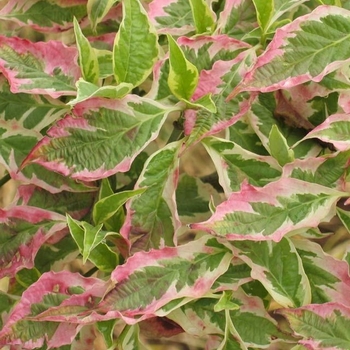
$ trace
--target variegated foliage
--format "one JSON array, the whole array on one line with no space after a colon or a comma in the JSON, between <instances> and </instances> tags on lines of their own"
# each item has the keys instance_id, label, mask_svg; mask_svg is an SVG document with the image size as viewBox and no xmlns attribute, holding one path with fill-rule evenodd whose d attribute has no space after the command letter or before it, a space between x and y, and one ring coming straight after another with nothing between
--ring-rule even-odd
<instances>
[{"instance_id":1,"label":"variegated foliage","mask_svg":"<svg viewBox=\"0 0 350 350\"><path fill-rule=\"evenodd\" d=\"M350 302L349 235L350 84L349 79L350 45L350 4L344 0L155 0L151 1L131 0L12 0L0 2L0 164L6 171L0 186L12 179L18 187L14 199L0 210L0 346L16 349L92 349L98 337L108 349L144 349L145 337L165 337L185 332L188 337L201 338L204 349L349 349ZM79 268L73 273L71 262Z\"/></svg>"}]
</instances>

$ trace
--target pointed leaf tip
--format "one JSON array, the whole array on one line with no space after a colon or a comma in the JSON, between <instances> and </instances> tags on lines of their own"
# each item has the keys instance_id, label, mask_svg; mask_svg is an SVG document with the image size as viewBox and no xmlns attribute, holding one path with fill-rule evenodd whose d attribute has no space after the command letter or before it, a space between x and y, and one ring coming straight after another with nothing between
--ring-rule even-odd
<instances>
[{"instance_id":1,"label":"pointed leaf tip","mask_svg":"<svg viewBox=\"0 0 350 350\"><path fill-rule=\"evenodd\" d=\"M116 35L113 50L113 65L115 78L118 83L129 83L136 87L144 81L150 74L158 56L158 37L153 25L149 22L147 13L139 1L140 0L123 0L123 18L119 30Z\"/></svg>"},{"instance_id":2,"label":"pointed leaf tip","mask_svg":"<svg viewBox=\"0 0 350 350\"><path fill-rule=\"evenodd\" d=\"M191 98L197 86L199 76L197 68L190 62L186 58L183 52L171 35L167 35L168 38L170 55L169 56L170 64L170 68L168 80L169 87L171 91L175 96L181 100L189 101Z\"/></svg>"}]
</instances>

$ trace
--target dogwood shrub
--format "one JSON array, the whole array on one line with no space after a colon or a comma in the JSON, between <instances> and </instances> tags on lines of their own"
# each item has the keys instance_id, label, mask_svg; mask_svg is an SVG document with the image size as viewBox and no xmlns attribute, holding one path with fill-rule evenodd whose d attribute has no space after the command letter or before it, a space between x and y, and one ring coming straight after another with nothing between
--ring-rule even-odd
<instances>
[{"instance_id":1,"label":"dogwood shrub","mask_svg":"<svg viewBox=\"0 0 350 350\"><path fill-rule=\"evenodd\" d=\"M92 349L97 338L102 336L106 349L140 349L142 334L156 338L181 333L204 340L206 349L350 349L350 310L349 243L350 215L348 210L350 139L350 1L337 0L154 0L146 3L139 0L9 0L1 5L0 72L0 163L6 170L1 185L12 179L18 186L14 200L0 210L0 276L3 288L0 294L0 345L13 349Z\"/></svg>"}]
</instances>

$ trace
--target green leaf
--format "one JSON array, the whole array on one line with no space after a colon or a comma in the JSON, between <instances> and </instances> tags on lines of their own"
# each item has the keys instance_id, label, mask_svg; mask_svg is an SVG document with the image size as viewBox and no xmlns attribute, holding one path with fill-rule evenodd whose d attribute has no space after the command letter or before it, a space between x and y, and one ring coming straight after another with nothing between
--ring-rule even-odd
<instances>
[{"instance_id":1,"label":"green leaf","mask_svg":"<svg viewBox=\"0 0 350 350\"><path fill-rule=\"evenodd\" d=\"M81 78L76 82L77 90L77 97L74 99L68 102L68 105L74 105L94 97L100 97L114 99L119 99L125 97L132 89L132 84L128 83L122 83L116 86L105 86L99 87Z\"/></svg>"},{"instance_id":2,"label":"green leaf","mask_svg":"<svg viewBox=\"0 0 350 350\"><path fill-rule=\"evenodd\" d=\"M100 78L103 79L110 77L114 75L113 66L113 52L108 50L94 48L94 50L98 60L100 74Z\"/></svg>"},{"instance_id":3,"label":"green leaf","mask_svg":"<svg viewBox=\"0 0 350 350\"><path fill-rule=\"evenodd\" d=\"M87 5L87 11L89 20L91 24L92 30L95 31L97 26L103 19L107 14L117 0L88 0Z\"/></svg>"},{"instance_id":4,"label":"green leaf","mask_svg":"<svg viewBox=\"0 0 350 350\"><path fill-rule=\"evenodd\" d=\"M174 95L181 100L189 101L193 94L197 86L198 82L198 72L196 67L190 62L185 58L184 54L179 46L173 38L168 34L169 50L170 69L168 79L168 84L171 91Z\"/></svg>"},{"instance_id":5,"label":"green leaf","mask_svg":"<svg viewBox=\"0 0 350 350\"><path fill-rule=\"evenodd\" d=\"M186 332L198 337L213 335L223 335L229 333L236 335L235 340L240 339L240 343L247 349L264 349L273 343L275 339L283 340L288 339L279 329L277 322L267 312L261 299L255 296L249 296L240 288L226 291L221 299L222 300L226 299L232 309L215 310L218 304L217 299L204 297L187 303L171 313L168 317L178 323ZM227 347L228 350L235 349L234 347ZM231 325L228 324L228 320L231 320ZM215 349L219 348L218 344Z\"/></svg>"},{"instance_id":6,"label":"green leaf","mask_svg":"<svg viewBox=\"0 0 350 350\"><path fill-rule=\"evenodd\" d=\"M121 231L122 235L133 243L133 249L140 250L148 250L151 248L159 248L161 245L174 246L174 234L179 226L179 222L177 218L175 198L174 197L176 185L176 174L178 170L178 165L179 159L178 154L181 142L174 142L164 147L149 157L139 178L135 187L139 189L146 189L143 193L138 196L131 199L127 205L127 217L124 225Z\"/></svg>"},{"instance_id":7,"label":"green leaf","mask_svg":"<svg viewBox=\"0 0 350 350\"><path fill-rule=\"evenodd\" d=\"M248 264L252 269L251 275L255 279L259 280L274 299L281 305L285 307L296 307L311 303L311 291L309 282L303 268L302 262L292 242L285 238L278 242L253 242L249 241L235 242L234 246L238 248L240 258Z\"/></svg>"},{"instance_id":8,"label":"green leaf","mask_svg":"<svg viewBox=\"0 0 350 350\"><path fill-rule=\"evenodd\" d=\"M114 232L120 232L120 230L125 220L125 211L123 206L120 207L120 208L107 219L103 221L104 227L108 230ZM114 191L112 190L111 185L109 180L105 178L101 182L100 189L98 197L98 201L102 201L103 199L108 197L114 195ZM93 214L94 216L95 207L93 210Z\"/></svg>"},{"instance_id":9,"label":"green leaf","mask_svg":"<svg viewBox=\"0 0 350 350\"><path fill-rule=\"evenodd\" d=\"M99 270L103 272L110 273L118 266L119 262L119 258L118 256L113 249L106 244L102 243L101 242L90 254L89 259Z\"/></svg>"},{"instance_id":10,"label":"green leaf","mask_svg":"<svg viewBox=\"0 0 350 350\"><path fill-rule=\"evenodd\" d=\"M77 246L71 235L68 235L62 239L58 242L54 244L48 244L42 245L37 254L35 258L35 267L42 273L52 270L52 265L58 266L62 266L66 263L68 263L76 258L79 253L77 249Z\"/></svg>"},{"instance_id":11,"label":"green leaf","mask_svg":"<svg viewBox=\"0 0 350 350\"><path fill-rule=\"evenodd\" d=\"M101 231L102 225L95 227L91 225L86 222L81 222L74 220L71 216L67 214L67 221L70 231L80 250L83 256L83 263L85 264L92 250L105 239L106 232Z\"/></svg>"},{"instance_id":12,"label":"green leaf","mask_svg":"<svg viewBox=\"0 0 350 350\"><path fill-rule=\"evenodd\" d=\"M158 55L158 38L155 30L148 20L147 14L143 7L138 0L123 0L123 19L121 23L120 28L116 35L113 50L113 64L115 77L118 83L129 83L136 87L143 82L152 71L153 66L157 59Z\"/></svg>"},{"instance_id":13,"label":"green leaf","mask_svg":"<svg viewBox=\"0 0 350 350\"><path fill-rule=\"evenodd\" d=\"M228 310L225 313L225 329L224 338L222 342L218 348L218 350L248 350L241 337L237 331L234 325L230 314Z\"/></svg>"},{"instance_id":14,"label":"green leaf","mask_svg":"<svg viewBox=\"0 0 350 350\"><path fill-rule=\"evenodd\" d=\"M233 259L227 271L216 280L214 284L212 289L216 291L225 290L233 290L237 289L243 282L246 286L246 283L252 281L251 274L251 268L245 263L240 259Z\"/></svg>"},{"instance_id":15,"label":"green leaf","mask_svg":"<svg viewBox=\"0 0 350 350\"><path fill-rule=\"evenodd\" d=\"M205 0L190 0L191 10L192 8L192 13L196 29L196 33L198 34L211 33L214 28L214 24L213 14Z\"/></svg>"},{"instance_id":16,"label":"green leaf","mask_svg":"<svg viewBox=\"0 0 350 350\"><path fill-rule=\"evenodd\" d=\"M202 142L209 154L217 170L219 177L219 181L225 192L228 196L233 191L239 190L243 181L248 180L253 186L263 186L274 180L278 179L281 175L281 169L277 162L271 157L258 155L248 151L233 142L214 137L210 137L203 140Z\"/></svg>"},{"instance_id":17,"label":"green leaf","mask_svg":"<svg viewBox=\"0 0 350 350\"><path fill-rule=\"evenodd\" d=\"M113 341L114 337L113 333L117 322L116 318L111 320L103 321L96 322L97 329L99 330L99 331L103 336L106 344L108 348L111 348L113 345Z\"/></svg>"},{"instance_id":18,"label":"green leaf","mask_svg":"<svg viewBox=\"0 0 350 350\"><path fill-rule=\"evenodd\" d=\"M25 288L27 288L37 281L41 275L41 273L35 268L31 268L33 269L23 269L17 272L15 277L17 282Z\"/></svg>"},{"instance_id":19,"label":"green leaf","mask_svg":"<svg viewBox=\"0 0 350 350\"><path fill-rule=\"evenodd\" d=\"M83 78L90 83L97 84L99 79L99 66L97 57L94 50L91 46L88 40L83 34L79 25L78 21L74 17L74 30L76 42L79 54L79 63L82 73Z\"/></svg>"},{"instance_id":20,"label":"green leaf","mask_svg":"<svg viewBox=\"0 0 350 350\"><path fill-rule=\"evenodd\" d=\"M221 296L216 305L215 303L214 310L215 312L219 312L225 310L238 310L239 308L239 304L237 304L231 301L232 297L232 292L230 291L224 291Z\"/></svg>"},{"instance_id":21,"label":"green leaf","mask_svg":"<svg viewBox=\"0 0 350 350\"><path fill-rule=\"evenodd\" d=\"M299 6L308 0L274 0L272 4L273 8L272 19L271 17L268 26L266 30L271 29L274 31L279 27L286 24L291 22L291 19L287 18L284 18L284 14L290 12L290 13L294 12L292 10L302 6Z\"/></svg>"},{"instance_id":22,"label":"green leaf","mask_svg":"<svg viewBox=\"0 0 350 350\"><path fill-rule=\"evenodd\" d=\"M0 314L1 316L5 314L4 313L8 314L11 309L15 303L17 298L12 296L8 293L4 293L1 289L0 292ZM2 330L3 326L3 318L4 317L0 317L0 327Z\"/></svg>"},{"instance_id":23,"label":"green leaf","mask_svg":"<svg viewBox=\"0 0 350 350\"><path fill-rule=\"evenodd\" d=\"M202 108L212 113L216 113L217 111L216 105L211 96L211 94L207 94L196 100L192 102L188 101L186 101L187 105L191 108Z\"/></svg>"},{"instance_id":24,"label":"green leaf","mask_svg":"<svg viewBox=\"0 0 350 350\"><path fill-rule=\"evenodd\" d=\"M71 0L68 2L65 0L48 1L44 0L13 0L7 2L8 6L2 6L0 13L1 20L8 20L15 21L21 25L29 26L34 28L38 31L62 32L73 27L73 18L75 17L79 20L83 19L86 15L86 4L81 2L80 0Z\"/></svg>"},{"instance_id":25,"label":"green leaf","mask_svg":"<svg viewBox=\"0 0 350 350\"><path fill-rule=\"evenodd\" d=\"M293 161L294 159L294 153L292 149L290 149L285 138L278 128L277 125L273 125L270 132L269 136L269 140L268 144L270 153L278 162L281 166L283 166L288 163Z\"/></svg>"},{"instance_id":26,"label":"green leaf","mask_svg":"<svg viewBox=\"0 0 350 350\"><path fill-rule=\"evenodd\" d=\"M126 202L129 199L145 192L146 188L140 188L140 189L116 193L101 199L96 203L93 209L92 216L93 214L93 219L96 225L103 223L113 216Z\"/></svg>"},{"instance_id":27,"label":"green leaf","mask_svg":"<svg viewBox=\"0 0 350 350\"><path fill-rule=\"evenodd\" d=\"M304 338L313 348L322 349L350 349L350 336L348 330L350 326L349 312L349 308L339 303L326 303L324 304L306 306L300 309L290 310L285 309L280 311L287 319L293 331Z\"/></svg>"},{"instance_id":28,"label":"green leaf","mask_svg":"<svg viewBox=\"0 0 350 350\"><path fill-rule=\"evenodd\" d=\"M267 150L263 147L261 147L261 142L259 138L252 127L246 114L235 123L229 127L229 139L240 146L244 149L258 155L264 155L264 156L268 155Z\"/></svg>"},{"instance_id":29,"label":"green leaf","mask_svg":"<svg viewBox=\"0 0 350 350\"><path fill-rule=\"evenodd\" d=\"M118 257L104 242L109 233L105 231L101 231L102 227L102 224L96 227L91 225L86 222L79 222L67 214L67 222L71 233L83 257L83 263L85 263L88 259L98 267L102 271L111 272L118 264Z\"/></svg>"},{"instance_id":30,"label":"green leaf","mask_svg":"<svg viewBox=\"0 0 350 350\"><path fill-rule=\"evenodd\" d=\"M205 193L203 188L205 185L197 178L192 177L184 173L180 177L179 182L176 189L176 198L178 214L181 216L188 216L192 218L199 214L205 214L209 212L209 193Z\"/></svg>"},{"instance_id":31,"label":"green leaf","mask_svg":"<svg viewBox=\"0 0 350 350\"><path fill-rule=\"evenodd\" d=\"M270 20L272 16L274 9L274 1L272 0L253 0L254 5L256 9L258 23L263 33L265 33L269 26Z\"/></svg>"},{"instance_id":32,"label":"green leaf","mask_svg":"<svg viewBox=\"0 0 350 350\"><path fill-rule=\"evenodd\" d=\"M138 324L137 324L130 326L131 325L126 325L118 338L116 350L140 350L144 349L144 345L141 343L140 336L140 328Z\"/></svg>"},{"instance_id":33,"label":"green leaf","mask_svg":"<svg viewBox=\"0 0 350 350\"><path fill-rule=\"evenodd\" d=\"M114 192L111 186L111 184L108 178L103 178L105 179L102 179L98 195L98 200L100 200L104 198L114 194Z\"/></svg>"},{"instance_id":34,"label":"green leaf","mask_svg":"<svg viewBox=\"0 0 350 350\"><path fill-rule=\"evenodd\" d=\"M252 128L253 128L256 134L265 148L269 151L269 135L274 125L277 125L279 131L283 136L285 138L289 148L293 148L295 158L304 158L318 155L322 149L319 143L318 143L313 140L307 140L303 142L299 142L307 133L307 131L300 128L291 127L280 119L275 117L274 112L277 106L277 102L275 95L271 93L259 94L252 104L252 105L248 114L248 119Z\"/></svg>"},{"instance_id":35,"label":"green leaf","mask_svg":"<svg viewBox=\"0 0 350 350\"><path fill-rule=\"evenodd\" d=\"M346 210L340 209L342 208L337 207L337 215L347 230L350 232L350 212Z\"/></svg>"}]
</instances>

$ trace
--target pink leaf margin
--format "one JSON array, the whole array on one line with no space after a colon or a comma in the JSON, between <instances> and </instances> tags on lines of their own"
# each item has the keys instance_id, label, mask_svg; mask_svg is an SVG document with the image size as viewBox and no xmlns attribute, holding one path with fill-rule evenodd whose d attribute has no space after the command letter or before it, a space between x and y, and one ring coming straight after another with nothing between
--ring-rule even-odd
<instances>
[{"instance_id":1,"label":"pink leaf margin","mask_svg":"<svg viewBox=\"0 0 350 350\"><path fill-rule=\"evenodd\" d=\"M263 232L257 232L253 234L245 234L235 233L233 228L232 232L225 234L225 238L229 240L242 240L265 241L270 240L278 242L288 233L305 227L310 228L318 226L320 222L329 221L335 214L335 206L337 199L343 195L343 193L317 184L311 184L297 179L289 178L281 178L280 180L270 183L262 188L252 186L246 182L243 183L239 192L232 193L226 201L217 206L215 213L205 222L191 224L190 228L196 230L202 230L216 236L215 225L224 221L227 214L235 212L250 213L255 213L250 203L264 203L278 207L280 204L277 197L289 197L294 194L301 194L306 193L310 194L327 193L333 196L332 200L333 204L325 208L321 208L314 212L312 216L309 215L295 224L291 220L287 220L271 235L264 235Z\"/></svg>"},{"instance_id":2,"label":"pink leaf margin","mask_svg":"<svg viewBox=\"0 0 350 350\"><path fill-rule=\"evenodd\" d=\"M12 219L23 220L33 224L37 224L46 220L58 221L46 232L40 227L27 244L20 245L17 253L8 264L0 269L0 278L7 276L12 276L22 269L26 268L29 269L34 267L34 259L41 246L51 237L55 234L58 233L66 228L65 218L63 215L35 207L25 206L14 206L8 209L0 209L0 223L4 225L8 224Z\"/></svg>"},{"instance_id":3,"label":"pink leaf margin","mask_svg":"<svg viewBox=\"0 0 350 350\"><path fill-rule=\"evenodd\" d=\"M350 309L349 307L337 302L328 302L330 303L318 304L312 304L304 306L300 308L294 309L281 309L276 311L276 313L281 314L287 318L287 319L291 318L291 326L296 335L304 336L305 338L299 341L298 343L303 345L310 349L316 349L335 350L340 348L338 347L330 347L321 345L322 341L311 337L313 336L303 334L294 329L293 325L295 317L296 321L294 322L298 322L298 319L302 318L305 311L309 311L315 314L324 319L328 319L335 326L337 323L335 318L341 316L350 319ZM333 332L330 328L329 333ZM304 339L307 337L309 339ZM317 328L317 325L314 326Z\"/></svg>"},{"instance_id":4,"label":"pink leaf margin","mask_svg":"<svg viewBox=\"0 0 350 350\"><path fill-rule=\"evenodd\" d=\"M76 171L73 166L69 167L63 160L59 160L51 161L47 160L42 148L50 145L51 139L69 137L70 133L66 129L82 129L92 132L96 130L95 126L90 126L86 117L92 111L99 111L100 108L115 110L128 114L133 115L135 111L127 104L132 103L138 104L145 100L135 95L130 95L120 100L111 100L99 98L93 98L78 104L74 108L71 114L67 114L65 118L59 121L47 131L47 136L40 140L23 161L20 168L23 169L28 163L37 163L52 171L57 172L65 176L70 176L72 179L89 182L104 178L119 172L125 172L129 170L133 161L140 152L151 142L158 136L159 129L151 135L150 139L130 156L125 158L112 169L107 169L103 163L98 169L93 170L85 169L80 171ZM164 109L164 121L168 113L177 109L173 108ZM157 107L162 108L163 106L157 104ZM147 99L147 102L151 101Z\"/></svg>"},{"instance_id":5,"label":"pink leaf margin","mask_svg":"<svg viewBox=\"0 0 350 350\"><path fill-rule=\"evenodd\" d=\"M66 271L62 271L57 273L53 272L48 272L42 275L39 280L28 288L22 295L20 302L14 307L7 320L2 330L0 330L0 345L21 345L28 349L32 349L43 346L45 339L49 348L63 346L71 343L81 328L79 325L68 323L61 323L53 336L50 340L44 335L39 339L35 341L31 340L23 344L20 339L16 339L13 334L13 329L18 321L28 318L31 312L31 304L40 303L45 295L55 293L70 295L72 296L64 301L66 301L79 295L80 305L89 304L94 297L102 297L105 292L106 287L106 283L99 279L82 277L80 274ZM81 294L71 294L69 289L73 286L77 286L81 287L86 291Z\"/></svg>"},{"instance_id":6,"label":"pink leaf margin","mask_svg":"<svg viewBox=\"0 0 350 350\"><path fill-rule=\"evenodd\" d=\"M325 142L332 143L338 151L345 151L350 150L350 140L348 130L350 127L350 114L339 114L334 114L328 117L323 123L316 127L305 136L300 142L304 140L313 138L317 138ZM337 135L333 138L332 136L327 135L327 131L331 129L336 123L342 123L347 124L346 128L343 133L334 133Z\"/></svg>"},{"instance_id":7,"label":"pink leaf margin","mask_svg":"<svg viewBox=\"0 0 350 350\"><path fill-rule=\"evenodd\" d=\"M217 278L227 270L232 258L232 253L228 250L218 267L213 270L208 270L206 274L197 280L193 286L187 286L179 291L175 291L175 286L170 286L159 299L155 300L142 310L138 308L127 310L115 310L104 298L98 305L91 305L91 297L103 297L128 281L131 275L138 271L142 271L145 267L162 266L162 261L172 260L176 258L191 260L199 253L211 254L216 249L205 244L214 237L206 235L198 240L179 247L167 247L157 250L152 250L148 252L137 252L122 265L116 267L116 269L112 272L110 281L104 282L98 281L96 286L79 295L74 295L68 299L64 300L60 306L53 307L34 318L39 321L67 322L82 325L90 324L100 321L119 318L131 325L139 322L143 320L157 316L157 311L169 302L175 299L184 297L195 298L199 298L207 293ZM90 309L88 311L65 314L65 310L78 306L84 306ZM36 284L38 289L41 283L40 280Z\"/></svg>"},{"instance_id":8,"label":"pink leaf margin","mask_svg":"<svg viewBox=\"0 0 350 350\"><path fill-rule=\"evenodd\" d=\"M43 67L43 72L51 76L57 68L60 68L65 75L72 78L74 80L73 84L82 76L77 61L78 53L76 47L68 47L59 41L37 42L34 43L26 39L22 39L17 37L10 37L0 36L0 48L8 47L15 51L17 54L22 55L29 54L41 63ZM57 91L53 88L47 88L33 87L28 89L21 87L25 84L31 84L32 80L18 77L20 72L7 66L6 60L0 57L0 70L5 76L10 84L10 89L12 93L18 93L20 92L36 94L47 94L53 98L57 98L63 95L75 95L76 91L72 90L62 91Z\"/></svg>"},{"instance_id":9,"label":"pink leaf margin","mask_svg":"<svg viewBox=\"0 0 350 350\"><path fill-rule=\"evenodd\" d=\"M303 23L307 21L320 21L321 18L330 15L338 15L350 17L350 12L344 9L335 6L323 5L324 6L319 6L311 13L297 18L293 22L282 27L277 30L273 39L263 54L259 56L256 62L250 71L246 73L241 84L235 88L233 92L229 95L228 100L232 98L240 92L243 91L250 91L269 92L281 89L288 89L295 86L309 81L320 82L323 78L323 77L341 67L350 60L342 61L335 61L327 65L327 66L321 73L316 76L313 76L309 73L302 74L295 77L289 77L271 85L259 86L254 86L255 76L257 70L270 62L277 57L282 56L285 52L283 48L289 38L293 38Z\"/></svg>"},{"instance_id":10,"label":"pink leaf margin","mask_svg":"<svg viewBox=\"0 0 350 350\"><path fill-rule=\"evenodd\" d=\"M12 15L12 20L22 26L27 24L35 30L43 32L61 32L69 29L73 27L73 22L66 22L62 25L58 24L55 24L51 27L42 27L39 25L35 24L30 21L24 22ZM2 8L0 12L0 16L5 16L13 14L17 9L21 9L21 6L23 12L27 11L30 7L34 5L38 0L35 1L31 0L30 1L24 0L9 0L7 4ZM56 0L55 2L58 6L65 7L69 7L81 5L86 5L86 0Z\"/></svg>"}]
</instances>

